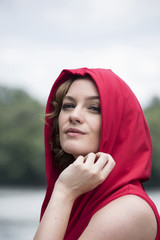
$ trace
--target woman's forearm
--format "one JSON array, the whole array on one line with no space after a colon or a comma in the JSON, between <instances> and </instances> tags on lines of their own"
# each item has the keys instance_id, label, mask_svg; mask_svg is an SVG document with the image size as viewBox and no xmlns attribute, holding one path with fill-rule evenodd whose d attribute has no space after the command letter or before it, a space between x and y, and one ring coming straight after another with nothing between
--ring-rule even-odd
<instances>
[{"instance_id":1,"label":"woman's forearm","mask_svg":"<svg viewBox=\"0 0 160 240\"><path fill-rule=\"evenodd\" d=\"M73 199L65 194L54 194L54 191L53 193L47 208L40 223L37 231L35 235L34 240L63 240L68 223L71 211L73 205L74 199Z\"/></svg>"}]
</instances>

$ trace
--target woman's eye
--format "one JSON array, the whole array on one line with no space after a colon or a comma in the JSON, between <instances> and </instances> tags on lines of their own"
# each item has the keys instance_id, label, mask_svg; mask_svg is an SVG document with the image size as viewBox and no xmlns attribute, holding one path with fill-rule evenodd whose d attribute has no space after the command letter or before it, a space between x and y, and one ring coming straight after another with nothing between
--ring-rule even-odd
<instances>
[{"instance_id":1,"label":"woman's eye","mask_svg":"<svg viewBox=\"0 0 160 240\"><path fill-rule=\"evenodd\" d=\"M65 110L72 108L74 108L74 105L69 103L65 103L62 105L62 109Z\"/></svg>"},{"instance_id":2,"label":"woman's eye","mask_svg":"<svg viewBox=\"0 0 160 240\"><path fill-rule=\"evenodd\" d=\"M99 113L101 112L100 106L90 106L89 109L90 110L94 112Z\"/></svg>"}]
</instances>

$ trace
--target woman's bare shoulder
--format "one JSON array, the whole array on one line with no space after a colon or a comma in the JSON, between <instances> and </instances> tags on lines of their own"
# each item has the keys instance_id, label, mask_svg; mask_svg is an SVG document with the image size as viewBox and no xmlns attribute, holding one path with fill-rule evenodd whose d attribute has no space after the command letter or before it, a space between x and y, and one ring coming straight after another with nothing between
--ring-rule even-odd
<instances>
[{"instance_id":1,"label":"woman's bare shoulder","mask_svg":"<svg viewBox=\"0 0 160 240\"><path fill-rule=\"evenodd\" d=\"M157 232L157 223L156 218L151 208L148 203L139 197L135 195L126 195L115 200L110 203L95 213L89 223L87 227L79 239L80 240L86 239L88 240L92 239L93 240L97 239L101 240L105 240L107 239L111 240L115 239L124 240L136 240L134 239L141 240L143 239L148 240L155 240Z\"/></svg>"}]
</instances>

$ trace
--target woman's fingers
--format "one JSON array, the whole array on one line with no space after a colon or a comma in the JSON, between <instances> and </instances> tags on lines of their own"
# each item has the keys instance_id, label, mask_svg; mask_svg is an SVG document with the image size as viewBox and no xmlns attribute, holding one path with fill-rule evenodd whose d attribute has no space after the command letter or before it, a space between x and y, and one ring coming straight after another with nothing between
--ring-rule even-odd
<instances>
[{"instance_id":1,"label":"woman's fingers","mask_svg":"<svg viewBox=\"0 0 160 240\"><path fill-rule=\"evenodd\" d=\"M75 163L83 164L85 160L85 158L84 157L80 155L74 162Z\"/></svg>"},{"instance_id":2,"label":"woman's fingers","mask_svg":"<svg viewBox=\"0 0 160 240\"><path fill-rule=\"evenodd\" d=\"M96 169L97 174L103 171L103 174L106 174L111 172L115 165L115 162L111 156L111 155L101 152L97 152L99 153L90 153L86 156L85 157L81 156L78 157L74 163L80 165L78 164L83 165L84 163L84 167L89 169L90 171L93 167L94 171Z\"/></svg>"},{"instance_id":3,"label":"woman's fingers","mask_svg":"<svg viewBox=\"0 0 160 240\"><path fill-rule=\"evenodd\" d=\"M96 159L96 154L91 152L91 153L88 154L85 158L85 164L89 166L93 165L95 163Z\"/></svg>"},{"instance_id":4,"label":"woman's fingers","mask_svg":"<svg viewBox=\"0 0 160 240\"><path fill-rule=\"evenodd\" d=\"M99 164L100 164L101 161L102 172L102 176L105 178L109 175L115 166L115 164L116 164L114 160L111 156L112 155L106 154L105 154L106 156L103 155L104 163L103 167L102 164L102 160L96 163ZM101 158L103 157L99 157L99 161L100 159ZM105 162L106 159L106 164Z\"/></svg>"},{"instance_id":5,"label":"woman's fingers","mask_svg":"<svg viewBox=\"0 0 160 240\"><path fill-rule=\"evenodd\" d=\"M114 160L111 156L111 155L104 153L99 152L96 154L98 158L95 164L99 168L101 177L102 177L102 180L105 180L109 174L110 174L113 169L115 165L115 161Z\"/></svg>"},{"instance_id":6,"label":"woman's fingers","mask_svg":"<svg viewBox=\"0 0 160 240\"><path fill-rule=\"evenodd\" d=\"M97 160L95 164L97 164L95 165L101 169L103 169L105 165L109 162L110 158L109 160L109 155L104 153L100 153L100 152L96 154L97 158Z\"/></svg>"},{"instance_id":7,"label":"woman's fingers","mask_svg":"<svg viewBox=\"0 0 160 240\"><path fill-rule=\"evenodd\" d=\"M90 167L95 163L96 159L96 154L95 154L91 152L92 153L87 154L85 157L81 156L80 156L74 161L75 165L76 163L80 164L84 164L89 167L90 165Z\"/></svg>"}]
</instances>

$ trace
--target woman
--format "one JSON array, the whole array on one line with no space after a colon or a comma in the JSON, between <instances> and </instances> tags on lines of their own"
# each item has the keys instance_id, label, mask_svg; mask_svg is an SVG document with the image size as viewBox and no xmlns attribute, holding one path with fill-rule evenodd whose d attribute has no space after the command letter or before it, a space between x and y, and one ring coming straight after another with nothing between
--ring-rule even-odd
<instances>
[{"instance_id":1,"label":"woman","mask_svg":"<svg viewBox=\"0 0 160 240\"><path fill-rule=\"evenodd\" d=\"M45 141L47 185L46 196L42 207L41 216L41 221L34 239L74 240L95 239L101 240L106 239L112 240L141 239L149 240L156 239L160 239L160 233L159 229L160 223L159 215L155 206L143 189L142 182L148 180L150 176L151 164L151 155L152 149L149 131L141 108L135 96L128 86L115 74L111 70L82 68L73 70L63 70L53 86L48 101L46 110Z\"/></svg>"}]
</instances>

